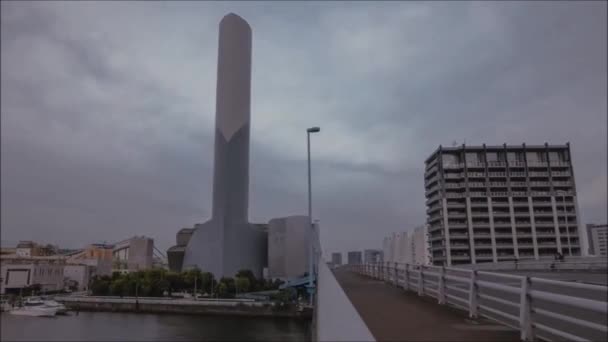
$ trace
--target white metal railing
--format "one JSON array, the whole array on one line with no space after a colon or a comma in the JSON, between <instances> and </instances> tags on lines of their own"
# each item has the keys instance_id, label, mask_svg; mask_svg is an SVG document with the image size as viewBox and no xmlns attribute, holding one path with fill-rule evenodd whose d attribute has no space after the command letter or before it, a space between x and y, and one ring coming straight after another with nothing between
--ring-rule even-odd
<instances>
[{"instance_id":1,"label":"white metal railing","mask_svg":"<svg viewBox=\"0 0 608 342\"><path fill-rule=\"evenodd\" d=\"M378 264L351 265L351 270L370 277L388 282L409 291L415 291L421 296L428 296L436 298L439 304L448 304L469 312L470 317L483 316L518 330L523 341L530 341L541 339L550 341L555 340L590 341L601 339L608 334L608 327L605 321L608 314L608 286L578 283L461 268L408 264L387 262Z\"/></svg>"}]
</instances>

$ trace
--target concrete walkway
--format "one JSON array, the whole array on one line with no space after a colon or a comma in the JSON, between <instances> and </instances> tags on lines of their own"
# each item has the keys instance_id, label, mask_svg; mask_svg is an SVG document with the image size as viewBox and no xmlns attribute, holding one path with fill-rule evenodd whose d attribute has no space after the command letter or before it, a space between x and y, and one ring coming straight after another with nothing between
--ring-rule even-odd
<instances>
[{"instance_id":1,"label":"concrete walkway","mask_svg":"<svg viewBox=\"0 0 608 342\"><path fill-rule=\"evenodd\" d=\"M335 277L377 341L520 341L518 332L512 329L481 318L470 320L467 312L445 305L440 305L431 297L420 297L412 291L407 292L398 287L351 272L343 268L334 270Z\"/></svg>"}]
</instances>

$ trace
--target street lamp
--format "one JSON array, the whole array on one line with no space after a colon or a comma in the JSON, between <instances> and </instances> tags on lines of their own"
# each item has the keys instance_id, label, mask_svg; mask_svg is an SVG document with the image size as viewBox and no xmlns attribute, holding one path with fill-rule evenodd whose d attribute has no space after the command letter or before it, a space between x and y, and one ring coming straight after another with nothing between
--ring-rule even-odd
<instances>
[{"instance_id":1,"label":"street lamp","mask_svg":"<svg viewBox=\"0 0 608 342\"><path fill-rule=\"evenodd\" d=\"M557 194L561 195L564 213L565 226L566 230L566 235L567 239L568 249L569 256L572 256L571 244L570 239L569 229L568 220L568 214L566 206L565 195L566 197L567 192L565 191L559 190L561 191L557 191Z\"/></svg>"},{"instance_id":2,"label":"street lamp","mask_svg":"<svg viewBox=\"0 0 608 342\"><path fill-rule=\"evenodd\" d=\"M308 164L308 211L310 231L309 244L309 282L308 286L309 288L310 294L309 298L311 307L313 304L313 263L313 246L314 228L312 218L312 206L311 183L311 168L310 145L310 134L320 132L320 127L312 127L307 129L307 142Z\"/></svg>"}]
</instances>

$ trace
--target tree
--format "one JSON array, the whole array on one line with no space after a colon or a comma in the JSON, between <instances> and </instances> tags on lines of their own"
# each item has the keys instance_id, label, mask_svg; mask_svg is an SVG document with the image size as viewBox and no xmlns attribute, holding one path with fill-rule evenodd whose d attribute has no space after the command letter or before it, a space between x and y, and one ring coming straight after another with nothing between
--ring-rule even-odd
<instances>
[{"instance_id":1,"label":"tree","mask_svg":"<svg viewBox=\"0 0 608 342\"><path fill-rule=\"evenodd\" d=\"M240 293L247 292L249 291L250 285L250 280L246 277L236 277L235 279L235 283L236 291Z\"/></svg>"},{"instance_id":2,"label":"tree","mask_svg":"<svg viewBox=\"0 0 608 342\"><path fill-rule=\"evenodd\" d=\"M95 277L92 281L90 287L90 289L93 295L98 296L104 296L109 294L110 290L110 281L102 279L102 278Z\"/></svg>"},{"instance_id":3,"label":"tree","mask_svg":"<svg viewBox=\"0 0 608 342\"><path fill-rule=\"evenodd\" d=\"M226 284L222 282L223 283L219 283L217 290L218 293L220 298L226 298L228 292L228 288Z\"/></svg>"},{"instance_id":4,"label":"tree","mask_svg":"<svg viewBox=\"0 0 608 342\"><path fill-rule=\"evenodd\" d=\"M214 280L214 277L212 273L208 272L205 272L201 273L201 285L200 285L203 292L210 293L212 292L212 288Z\"/></svg>"},{"instance_id":5,"label":"tree","mask_svg":"<svg viewBox=\"0 0 608 342\"><path fill-rule=\"evenodd\" d=\"M235 278L240 277L244 277L248 279L249 280L250 288L254 289L258 287L258 281L252 271L248 269L244 269L240 270L236 273Z\"/></svg>"}]
</instances>

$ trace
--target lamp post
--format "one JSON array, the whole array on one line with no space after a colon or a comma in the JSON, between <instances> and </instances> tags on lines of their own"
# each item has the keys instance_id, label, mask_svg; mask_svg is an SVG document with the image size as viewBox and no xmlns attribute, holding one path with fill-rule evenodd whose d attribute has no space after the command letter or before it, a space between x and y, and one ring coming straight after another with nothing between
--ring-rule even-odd
<instances>
[{"instance_id":1,"label":"lamp post","mask_svg":"<svg viewBox=\"0 0 608 342\"><path fill-rule=\"evenodd\" d=\"M568 246L568 250L569 256L572 256L571 244L569 231L568 218L568 214L566 206L565 195L566 197L566 192L564 191L557 191L557 194L560 194L562 198L563 209L564 211L564 216L566 232L567 242Z\"/></svg>"},{"instance_id":2,"label":"lamp post","mask_svg":"<svg viewBox=\"0 0 608 342\"><path fill-rule=\"evenodd\" d=\"M310 134L320 132L320 127L312 127L307 129L307 143L308 165L308 206L309 226L310 230L309 243L309 285L308 283L309 291L309 302L312 307L313 304L313 245L314 229L312 217L312 207L311 184L311 168L310 145Z\"/></svg>"}]
</instances>

